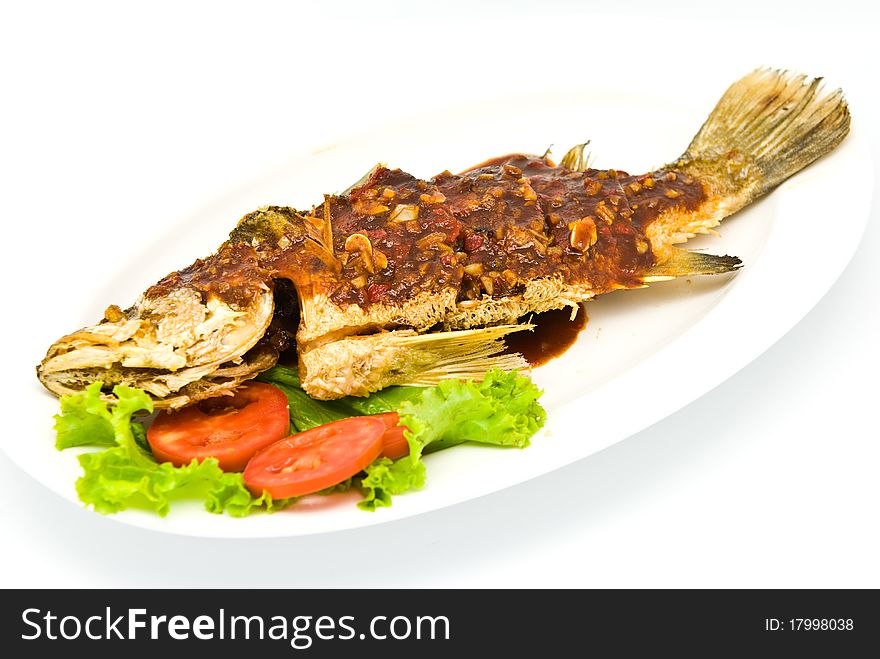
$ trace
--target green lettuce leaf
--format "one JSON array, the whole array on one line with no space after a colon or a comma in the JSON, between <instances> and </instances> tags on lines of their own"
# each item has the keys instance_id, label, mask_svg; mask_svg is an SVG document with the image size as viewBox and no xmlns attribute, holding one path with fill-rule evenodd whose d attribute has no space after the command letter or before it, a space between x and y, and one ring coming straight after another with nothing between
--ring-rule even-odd
<instances>
[{"instance_id":1,"label":"green lettuce leaf","mask_svg":"<svg viewBox=\"0 0 880 659\"><path fill-rule=\"evenodd\" d=\"M385 413L398 410L405 401L413 401L418 400L426 389L425 387L407 386L392 386L373 393L366 398L348 397L343 399L350 408L361 415L369 415Z\"/></svg>"},{"instance_id":2,"label":"green lettuce leaf","mask_svg":"<svg viewBox=\"0 0 880 659\"><path fill-rule=\"evenodd\" d=\"M399 386L388 387L365 398L357 397L347 397L330 401L313 400L301 387L297 369L285 366L276 366L259 375L257 379L275 386L282 390L289 399L291 422L298 432L345 418L395 411L403 401L417 399L423 391L422 387Z\"/></svg>"},{"instance_id":3,"label":"green lettuce leaf","mask_svg":"<svg viewBox=\"0 0 880 659\"><path fill-rule=\"evenodd\" d=\"M355 485L355 481L354 477L350 477L343 481L328 487L316 493L319 495L330 495L330 494L347 492Z\"/></svg>"},{"instance_id":4,"label":"green lettuce leaf","mask_svg":"<svg viewBox=\"0 0 880 659\"><path fill-rule=\"evenodd\" d=\"M101 399L101 383L93 383L85 391L61 398L61 414L56 417L56 445L59 449L74 446L113 446L105 450L80 455L79 460L84 473L75 486L80 499L100 513L109 514L133 507L150 509L163 516L167 514L172 501L183 499L202 499L210 513L228 512L231 516L244 516L259 507L271 511L287 505L288 501L274 502L266 493L255 498L245 486L241 473L224 473L214 458L178 467L165 463L158 463L148 450L143 425L132 422L132 416L139 411L152 412L152 402L145 392L121 385L112 389L116 401L110 402Z\"/></svg>"},{"instance_id":5,"label":"green lettuce leaf","mask_svg":"<svg viewBox=\"0 0 880 659\"><path fill-rule=\"evenodd\" d=\"M295 499L274 500L265 490L260 497L254 497L244 484L242 473L222 472L214 459L210 459L202 462L215 462L217 471L207 481L209 486L205 499L205 506L208 511L217 514L225 512L234 517L243 517L258 509L262 509L270 513L284 508L293 503Z\"/></svg>"},{"instance_id":6,"label":"green lettuce leaf","mask_svg":"<svg viewBox=\"0 0 880 659\"><path fill-rule=\"evenodd\" d=\"M400 424L409 429L404 434L410 446L410 459L418 459L422 454L444 449L467 441L502 446L524 447L529 445L530 439L545 423L546 412L537 401L542 392L529 378L496 370L488 372L482 382L450 380L442 381L438 386L426 389L418 401L405 401L399 408Z\"/></svg>"},{"instance_id":7,"label":"green lettuce leaf","mask_svg":"<svg viewBox=\"0 0 880 659\"><path fill-rule=\"evenodd\" d=\"M405 457L395 461L382 457L377 460L367 467L360 484L364 497L357 505L363 510L372 511L379 507L391 507L392 495L402 494L407 491L421 489L424 485L426 472L424 463L420 459L412 460Z\"/></svg>"},{"instance_id":8,"label":"green lettuce leaf","mask_svg":"<svg viewBox=\"0 0 880 659\"><path fill-rule=\"evenodd\" d=\"M101 398L102 383L94 382L83 391L62 397L60 402L61 414L55 416L56 446L59 450L76 446L115 446L135 438L131 434L131 416L138 411L153 412L152 400L143 391L120 385L114 388L116 403L111 410L110 404Z\"/></svg>"},{"instance_id":9,"label":"green lettuce leaf","mask_svg":"<svg viewBox=\"0 0 880 659\"><path fill-rule=\"evenodd\" d=\"M255 508L264 507L270 512L283 506L286 502L275 502L265 493L256 499L244 485L241 474L222 472L216 459L210 458L200 462L194 460L188 465L176 467L169 463L134 463L121 446L103 451L80 455L79 460L85 474L77 481L76 488L81 501L92 505L97 512L104 514L115 513L128 508L144 508L153 510L161 516L166 516L173 501L187 499L204 499L206 509L213 513L227 512L234 517L246 516Z\"/></svg>"}]
</instances>

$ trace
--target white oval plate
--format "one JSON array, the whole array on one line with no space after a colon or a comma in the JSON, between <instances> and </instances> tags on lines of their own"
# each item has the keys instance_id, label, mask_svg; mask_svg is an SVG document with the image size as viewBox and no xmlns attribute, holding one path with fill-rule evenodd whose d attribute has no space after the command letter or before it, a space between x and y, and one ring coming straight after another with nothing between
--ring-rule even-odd
<instances>
[{"instance_id":1,"label":"white oval plate","mask_svg":"<svg viewBox=\"0 0 880 659\"><path fill-rule=\"evenodd\" d=\"M206 513L199 504L178 504L166 518L134 510L112 516L112 520L170 533L218 537L263 537L307 535L376 524L434 510L503 489L582 459L654 423L701 396L756 358L789 330L819 301L848 263L862 235L868 215L873 175L869 153L856 128L839 149L721 225L722 238L700 238L688 246L741 257L746 265L738 274L659 283L647 289L612 293L586 305L590 323L567 354L532 372L542 388L549 421L527 450L505 450L466 445L427 457L428 483L423 491L395 498L394 506L371 514L355 508L356 493L309 498L280 513L238 519ZM127 304L131 293L152 284L142 273L181 268L220 244L239 217L263 204L289 204L303 209L320 200L323 192L344 189L380 160L427 178L446 168L455 172L493 156L518 151L539 153L550 143L566 146L591 138L596 166L642 172L678 156L698 127L715 98L697 98L690 107L668 97L605 90L591 94L564 93L510 98L442 114L424 115L297 157L285 167L225 197L142 249L106 290L97 291L83 318L58 318L58 335L94 320L109 303ZM31 415L36 442L2 441L5 450L26 472L78 506L74 485L79 472L74 451L55 452L51 425L57 402L34 382ZM46 346L32 346L34 364L43 356Z\"/></svg>"}]
</instances>

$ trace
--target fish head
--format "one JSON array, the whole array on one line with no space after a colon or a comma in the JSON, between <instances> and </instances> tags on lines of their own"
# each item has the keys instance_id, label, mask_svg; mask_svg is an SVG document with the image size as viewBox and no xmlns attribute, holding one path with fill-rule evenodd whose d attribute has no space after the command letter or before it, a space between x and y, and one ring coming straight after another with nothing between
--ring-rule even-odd
<instances>
[{"instance_id":1,"label":"fish head","mask_svg":"<svg viewBox=\"0 0 880 659\"><path fill-rule=\"evenodd\" d=\"M179 407L201 399L229 392L242 381L273 365L279 353L270 346L257 345L273 319L274 304L271 280L259 263L255 249L251 245L226 243L217 253L165 278L145 292L134 305L124 311L117 306L109 307L100 322L64 336L53 344L37 370L39 378L50 391L59 395L73 393L99 380L108 388L119 383L139 387L151 394L157 407Z\"/></svg>"},{"instance_id":2,"label":"fish head","mask_svg":"<svg viewBox=\"0 0 880 659\"><path fill-rule=\"evenodd\" d=\"M300 214L292 208L272 206L259 209L243 217L217 252L167 276L145 291L133 306L123 310L116 306L109 307L99 322L56 340L37 369L39 380L56 395L72 394L99 380L107 390L120 383L149 392L156 408L177 408L208 398L233 392L238 385L274 365L281 350L289 347L290 327L297 322L296 296L290 280L279 277L278 268L285 265L285 259L306 241L309 229ZM289 262L286 269L298 275Z\"/></svg>"}]
</instances>

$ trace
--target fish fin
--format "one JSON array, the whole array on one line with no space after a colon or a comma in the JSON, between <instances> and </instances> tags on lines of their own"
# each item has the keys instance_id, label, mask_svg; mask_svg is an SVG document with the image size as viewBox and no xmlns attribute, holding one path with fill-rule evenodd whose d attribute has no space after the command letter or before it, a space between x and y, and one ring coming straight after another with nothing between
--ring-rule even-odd
<instances>
[{"instance_id":1,"label":"fish fin","mask_svg":"<svg viewBox=\"0 0 880 659\"><path fill-rule=\"evenodd\" d=\"M668 280L683 276L713 274L719 274L734 271L740 268L742 263L738 257L730 256L720 256L685 250L672 248L670 257L661 263L656 264L646 272L642 279L643 283L649 283Z\"/></svg>"},{"instance_id":2,"label":"fish fin","mask_svg":"<svg viewBox=\"0 0 880 659\"><path fill-rule=\"evenodd\" d=\"M331 255L335 256L334 251L332 225L331 219L330 198L326 194L323 207L323 223L321 237L321 241L322 245Z\"/></svg>"},{"instance_id":3,"label":"fish fin","mask_svg":"<svg viewBox=\"0 0 880 659\"><path fill-rule=\"evenodd\" d=\"M309 241L306 245L313 247L313 253L327 265L338 272L339 266L334 250L331 211L330 207L331 195L324 195L324 202L318 207L313 208L310 214L303 216L304 224Z\"/></svg>"},{"instance_id":4,"label":"fish fin","mask_svg":"<svg viewBox=\"0 0 880 659\"><path fill-rule=\"evenodd\" d=\"M499 369L505 371L529 369L529 364L519 353L498 354L506 348L502 338L512 332L534 329L534 325L533 324L508 325L435 333L430 333L402 338L401 344L438 355L438 360L425 370L413 375L409 380L399 384L428 386L435 385L441 380L450 378L481 379L488 370Z\"/></svg>"},{"instance_id":5,"label":"fish fin","mask_svg":"<svg viewBox=\"0 0 880 659\"><path fill-rule=\"evenodd\" d=\"M314 398L327 400L349 395L364 396L391 385L409 385L428 386L448 378L464 378L481 379L486 372L493 369L512 370L530 368L520 354L499 354L506 348L503 337L512 332L533 329L533 324L519 324L419 334L412 330L399 330L359 336L352 336L322 344L299 353L299 367L303 389Z\"/></svg>"},{"instance_id":6,"label":"fish fin","mask_svg":"<svg viewBox=\"0 0 880 659\"><path fill-rule=\"evenodd\" d=\"M354 183L343 191L339 193L339 196L344 196L350 193L354 189L360 187L369 181L373 174L379 170L387 168L387 163L380 162L375 165Z\"/></svg>"},{"instance_id":7,"label":"fish fin","mask_svg":"<svg viewBox=\"0 0 880 659\"><path fill-rule=\"evenodd\" d=\"M727 209L730 213L769 191L791 176L836 147L849 132L850 114L841 89L825 94L821 85L822 78L810 79L803 75L763 68L755 71L736 82L726 91L681 158L671 166L709 178L723 195L737 198Z\"/></svg>"},{"instance_id":8,"label":"fish fin","mask_svg":"<svg viewBox=\"0 0 880 659\"><path fill-rule=\"evenodd\" d=\"M565 155L560 162L561 167L577 172L582 172L589 168L591 159L591 155L588 151L585 155L585 149L590 143L589 139L587 142L573 146Z\"/></svg>"}]
</instances>

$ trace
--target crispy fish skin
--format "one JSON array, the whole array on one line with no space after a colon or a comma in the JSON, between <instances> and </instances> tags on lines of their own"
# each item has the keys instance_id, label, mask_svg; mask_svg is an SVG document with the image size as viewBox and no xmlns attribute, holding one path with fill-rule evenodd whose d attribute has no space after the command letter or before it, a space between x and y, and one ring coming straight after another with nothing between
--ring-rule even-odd
<instances>
[{"instance_id":1,"label":"crispy fish skin","mask_svg":"<svg viewBox=\"0 0 880 659\"><path fill-rule=\"evenodd\" d=\"M492 366L525 367L523 360L494 360L502 338L523 315L580 304L600 294L684 275L729 272L741 265L736 257L692 253L674 247L699 233L711 232L721 221L840 144L849 129L849 110L839 91L823 96L819 81L778 71L757 70L731 86L681 157L651 172L638 175L588 168L579 144L557 166L544 157L515 154L495 159L457 175L446 172L425 181L380 165L346 194L328 196L307 214L283 207L266 207L244 217L217 253L151 286L135 307L56 342L37 371L42 381L57 394L82 387L91 380L122 381L144 387L157 398L157 406L179 406L232 389L278 358L268 306L279 281L288 280L296 290L300 314L296 335L302 385L316 399L365 394L390 384L423 383L442 377L476 376ZM178 300L188 300L191 317L181 315ZM216 319L211 334L202 328L207 319ZM214 383L218 373L234 374Z\"/></svg>"}]
</instances>

